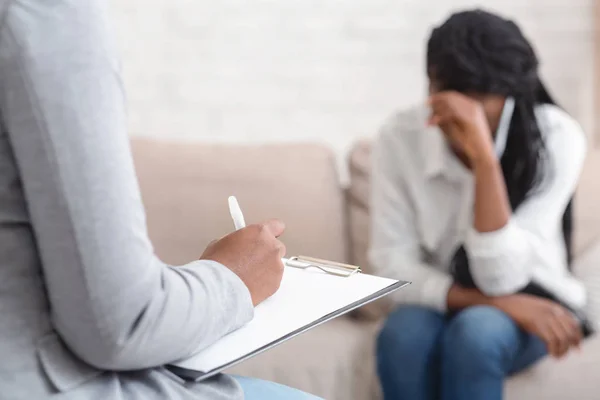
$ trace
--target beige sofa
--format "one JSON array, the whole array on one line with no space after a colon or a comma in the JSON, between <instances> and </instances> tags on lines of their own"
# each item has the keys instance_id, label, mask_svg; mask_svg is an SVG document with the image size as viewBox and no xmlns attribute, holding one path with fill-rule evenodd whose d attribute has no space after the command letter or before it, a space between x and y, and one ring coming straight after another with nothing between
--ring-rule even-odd
<instances>
[{"instance_id":1,"label":"beige sofa","mask_svg":"<svg viewBox=\"0 0 600 400\"><path fill-rule=\"evenodd\" d=\"M232 225L227 208L227 196L234 194L238 197L249 223L272 217L282 218L287 223L287 231L283 237L290 255L304 254L335 260L357 263L368 269L365 257L368 229L369 143L365 142L357 144L350 158L351 184L347 191L338 184L333 152L323 145L307 144L278 144L259 146L209 145L186 142L170 142L134 139L133 148L144 201L148 212L149 230L158 254L169 263L181 263L197 258L208 242L231 231ZM233 368L232 373L258 377L290 385L332 400L364 400L381 398L374 365L374 346L376 333L387 304L380 302L362 310L357 314L332 321ZM507 380L507 399L600 399L600 382L597 378L597 368L600 363L600 338L586 341L582 352L559 362L547 358L530 370ZM600 284L597 265L600 260L600 212L595 208L600 196L595 172L600 170L600 155L592 154L588 160L577 199L576 272L588 285L590 293L590 311L595 317L599 315Z\"/></svg>"}]
</instances>

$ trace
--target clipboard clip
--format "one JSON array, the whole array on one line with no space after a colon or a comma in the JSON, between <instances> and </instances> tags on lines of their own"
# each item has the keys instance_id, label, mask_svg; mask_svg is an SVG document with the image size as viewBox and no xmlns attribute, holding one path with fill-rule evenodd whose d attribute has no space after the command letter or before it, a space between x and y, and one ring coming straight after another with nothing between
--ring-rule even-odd
<instances>
[{"instance_id":1,"label":"clipboard clip","mask_svg":"<svg viewBox=\"0 0 600 400\"><path fill-rule=\"evenodd\" d=\"M335 262L306 256L295 256L288 259L285 263L287 266L296 268L305 269L314 268L328 274L344 277L348 277L361 272L361 268L357 266Z\"/></svg>"}]
</instances>

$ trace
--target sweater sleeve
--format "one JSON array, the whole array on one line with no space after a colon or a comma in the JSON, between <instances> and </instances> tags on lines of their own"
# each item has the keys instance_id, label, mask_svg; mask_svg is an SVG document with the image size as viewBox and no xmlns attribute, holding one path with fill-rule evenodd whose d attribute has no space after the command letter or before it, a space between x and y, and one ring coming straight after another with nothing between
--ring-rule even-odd
<instances>
[{"instance_id":1,"label":"sweater sleeve","mask_svg":"<svg viewBox=\"0 0 600 400\"><path fill-rule=\"evenodd\" d=\"M215 262L197 261L181 267L167 266L155 256L147 234L145 217L129 147L126 125L124 96L117 62L108 30L109 25L104 1L39 1L32 8L29 1L14 0L7 11L0 37L0 108L3 126L8 135L19 170L42 263L44 281L50 302L54 327L71 350L91 365L110 370L140 369L165 364L187 356L249 321L254 316L250 294L241 280L230 270Z\"/></svg>"},{"instance_id":2,"label":"sweater sleeve","mask_svg":"<svg viewBox=\"0 0 600 400\"><path fill-rule=\"evenodd\" d=\"M405 156L406 149L402 148L402 141L394 137L396 128L385 127L374 144L371 178L371 247L369 253L370 262L380 275L412 282L409 286L393 294L396 302L421 305L445 312L447 305L447 293L453 282L449 274L422 261L421 248L409 192L406 185L405 173L412 167L406 164L409 158Z\"/></svg>"}]
</instances>

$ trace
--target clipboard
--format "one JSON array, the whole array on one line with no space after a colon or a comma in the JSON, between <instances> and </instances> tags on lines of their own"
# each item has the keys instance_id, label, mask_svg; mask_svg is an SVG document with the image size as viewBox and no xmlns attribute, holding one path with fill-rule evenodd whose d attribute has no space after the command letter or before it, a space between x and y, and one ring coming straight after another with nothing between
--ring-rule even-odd
<instances>
[{"instance_id":1,"label":"clipboard","mask_svg":"<svg viewBox=\"0 0 600 400\"><path fill-rule=\"evenodd\" d=\"M409 282L377 277L372 275L362 274L361 267L304 256L297 256L284 260L286 267L282 284L278 292L255 309L255 319L245 326L227 335L212 345L189 358L166 366L168 370L185 380L199 382L214 376L244 361L283 343L315 327L387 295L409 284ZM234 354L232 347L240 346L239 354ZM266 335L264 339L255 337L262 332ZM217 360L209 362L210 357ZM225 356L220 353L230 353Z\"/></svg>"}]
</instances>

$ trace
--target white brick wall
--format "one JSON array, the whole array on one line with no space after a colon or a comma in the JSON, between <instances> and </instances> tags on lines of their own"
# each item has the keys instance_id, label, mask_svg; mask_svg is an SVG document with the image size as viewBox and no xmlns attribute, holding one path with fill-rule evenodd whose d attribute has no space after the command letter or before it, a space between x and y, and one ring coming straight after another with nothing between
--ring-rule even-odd
<instances>
[{"instance_id":1,"label":"white brick wall","mask_svg":"<svg viewBox=\"0 0 600 400\"><path fill-rule=\"evenodd\" d=\"M374 133L390 111L424 99L426 85L424 71L424 46L431 26L446 17L451 10L479 5L515 17L536 45L543 62L543 74L560 102L591 131L592 127L592 80L593 0L490 0L477 2L460 0L113 0L113 10L125 68L125 77L129 100L131 133L139 135L188 137L216 141L318 140L330 143L343 154L354 138Z\"/></svg>"}]
</instances>

